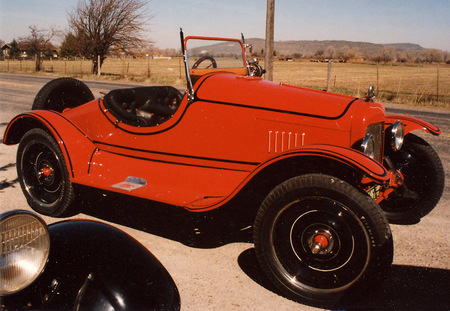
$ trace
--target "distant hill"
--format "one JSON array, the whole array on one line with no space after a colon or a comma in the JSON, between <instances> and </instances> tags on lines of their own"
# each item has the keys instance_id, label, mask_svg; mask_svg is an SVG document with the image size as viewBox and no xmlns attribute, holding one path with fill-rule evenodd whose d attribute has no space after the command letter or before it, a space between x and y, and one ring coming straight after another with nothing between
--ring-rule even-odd
<instances>
[{"instance_id":1,"label":"distant hill","mask_svg":"<svg viewBox=\"0 0 450 311\"><path fill-rule=\"evenodd\" d=\"M377 44L365 42L358 42L338 40L315 41L307 40L300 40L298 41L276 41L274 47L277 55L289 55L300 54L304 56L315 54L318 50L326 51L332 45L336 51L346 46L352 49L360 52L362 56L367 56L377 54L385 47L393 47L397 50L410 51L420 51L426 49L417 44L405 43L381 44ZM265 39L252 38L246 39L246 43L253 44L253 52L259 52L264 49L265 43Z\"/></svg>"}]
</instances>

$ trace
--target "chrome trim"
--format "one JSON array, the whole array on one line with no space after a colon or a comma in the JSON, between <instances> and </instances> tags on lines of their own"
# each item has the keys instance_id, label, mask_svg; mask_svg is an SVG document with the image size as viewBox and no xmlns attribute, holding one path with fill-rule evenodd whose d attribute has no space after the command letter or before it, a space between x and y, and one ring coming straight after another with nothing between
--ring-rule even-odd
<instances>
[{"instance_id":1,"label":"chrome trim","mask_svg":"<svg viewBox=\"0 0 450 311\"><path fill-rule=\"evenodd\" d=\"M362 152L371 158L374 159L375 155L375 141L373 135L369 134L366 134L361 144L360 149Z\"/></svg>"},{"instance_id":2,"label":"chrome trim","mask_svg":"<svg viewBox=\"0 0 450 311\"><path fill-rule=\"evenodd\" d=\"M390 126L390 145L393 151L397 151L400 150L403 144L404 138L404 126L402 121L398 120L395 123Z\"/></svg>"}]
</instances>

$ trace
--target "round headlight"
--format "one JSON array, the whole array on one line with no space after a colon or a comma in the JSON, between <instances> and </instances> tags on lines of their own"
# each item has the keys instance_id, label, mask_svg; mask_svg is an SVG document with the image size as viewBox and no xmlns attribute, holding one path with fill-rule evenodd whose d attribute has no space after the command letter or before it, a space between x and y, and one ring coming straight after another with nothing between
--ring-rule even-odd
<instances>
[{"instance_id":1,"label":"round headlight","mask_svg":"<svg viewBox=\"0 0 450 311\"><path fill-rule=\"evenodd\" d=\"M375 142L373 136L370 134L366 134L361 144L360 150L364 153L371 158L374 158L375 154Z\"/></svg>"},{"instance_id":2,"label":"round headlight","mask_svg":"<svg viewBox=\"0 0 450 311\"><path fill-rule=\"evenodd\" d=\"M392 125L391 130L391 148L395 151L396 151L400 150L403 144L404 138L404 127L403 123L399 120L398 120Z\"/></svg>"},{"instance_id":3,"label":"round headlight","mask_svg":"<svg viewBox=\"0 0 450 311\"><path fill-rule=\"evenodd\" d=\"M44 268L48 258L50 247L50 238L48 229L44 221L36 215L30 212L24 211L12 211L0 215L0 242L1 246L0 261L0 295L8 295L19 291L29 285L40 275Z\"/></svg>"}]
</instances>

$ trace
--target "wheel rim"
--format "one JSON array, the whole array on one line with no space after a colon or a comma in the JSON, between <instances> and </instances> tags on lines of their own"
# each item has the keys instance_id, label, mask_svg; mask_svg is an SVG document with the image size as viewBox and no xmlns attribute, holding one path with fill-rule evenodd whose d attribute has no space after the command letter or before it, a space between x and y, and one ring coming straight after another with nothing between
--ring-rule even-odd
<instances>
[{"instance_id":1,"label":"wheel rim","mask_svg":"<svg viewBox=\"0 0 450 311\"><path fill-rule=\"evenodd\" d=\"M278 214L271 230L271 253L274 258L274 269L292 284L292 286L303 291L328 292L339 291L350 286L359 279L366 269L369 263L370 253L370 240L363 225L355 214L342 204L324 197L312 197L299 200L285 206Z\"/></svg>"},{"instance_id":2,"label":"wheel rim","mask_svg":"<svg viewBox=\"0 0 450 311\"><path fill-rule=\"evenodd\" d=\"M44 144L32 142L25 146L22 157L22 163L21 163L23 175L22 180L26 191L32 199L44 207L50 207L60 199L63 187L62 170L58 157L52 150L50 147Z\"/></svg>"}]
</instances>

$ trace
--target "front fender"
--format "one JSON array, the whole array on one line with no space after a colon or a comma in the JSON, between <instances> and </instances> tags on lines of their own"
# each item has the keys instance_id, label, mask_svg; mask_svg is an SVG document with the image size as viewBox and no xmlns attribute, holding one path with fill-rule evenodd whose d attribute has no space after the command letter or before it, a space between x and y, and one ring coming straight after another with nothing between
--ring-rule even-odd
<instances>
[{"instance_id":1,"label":"front fender","mask_svg":"<svg viewBox=\"0 0 450 311\"><path fill-rule=\"evenodd\" d=\"M17 293L4 297L6 310L149 310L180 310L180 299L178 290L171 276L155 256L129 235L118 229L103 223L87 220L71 220L49 225L50 241L50 252L47 264L42 274L28 287Z\"/></svg>"},{"instance_id":2,"label":"front fender","mask_svg":"<svg viewBox=\"0 0 450 311\"><path fill-rule=\"evenodd\" d=\"M261 174L280 163L292 160L291 163L298 159L309 157L310 158L317 158L328 159L333 161L342 163L352 169L361 173L364 177L364 183L374 182L378 184L386 184L389 180L389 173L381 164L362 153L353 149L338 146L328 145L309 145L309 146L283 153L261 164L229 195L225 198L220 198L206 197L185 206L183 207L192 211L207 211L223 205L227 203L233 198L248 184L258 175ZM328 172L325 167L323 171L316 171L316 173L322 173L327 174ZM300 164L302 161L298 161Z\"/></svg>"},{"instance_id":3,"label":"front fender","mask_svg":"<svg viewBox=\"0 0 450 311\"><path fill-rule=\"evenodd\" d=\"M440 135L442 132L442 130L428 122L412 117L401 115L386 115L385 121L386 127L394 123L398 120L402 121L404 125L405 135L415 130L422 130L431 134L436 135Z\"/></svg>"},{"instance_id":4,"label":"front fender","mask_svg":"<svg viewBox=\"0 0 450 311\"><path fill-rule=\"evenodd\" d=\"M72 123L61 114L57 112L49 110L35 110L16 116L8 125L5 131L3 139L3 143L7 145L17 144L26 132L34 128L40 128L49 132L54 138L58 144L64 156L69 173L73 182L76 182L76 179L80 179L88 173L89 163L90 158L95 150L93 142L80 130Z\"/></svg>"},{"instance_id":5,"label":"front fender","mask_svg":"<svg viewBox=\"0 0 450 311\"><path fill-rule=\"evenodd\" d=\"M307 145L309 146L287 153L283 154L275 158L264 164L264 166L267 166L273 163L273 162L292 157L298 157L309 156L326 158L338 161L348 166L361 172L374 182L379 183L384 183L389 180L389 175L386 169L378 162L367 156L361 152L353 149L331 145Z\"/></svg>"}]
</instances>

